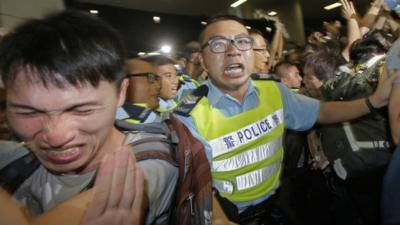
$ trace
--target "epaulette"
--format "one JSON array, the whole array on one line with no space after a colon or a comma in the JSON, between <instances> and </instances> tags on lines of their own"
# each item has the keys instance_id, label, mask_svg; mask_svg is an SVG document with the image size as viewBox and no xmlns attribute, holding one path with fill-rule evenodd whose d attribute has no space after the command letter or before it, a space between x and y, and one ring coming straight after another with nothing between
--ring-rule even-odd
<instances>
[{"instance_id":1,"label":"epaulette","mask_svg":"<svg viewBox=\"0 0 400 225\"><path fill-rule=\"evenodd\" d=\"M179 80L183 82L192 82L192 78L189 76L185 74L180 74L179 76Z\"/></svg>"},{"instance_id":2,"label":"epaulette","mask_svg":"<svg viewBox=\"0 0 400 225\"><path fill-rule=\"evenodd\" d=\"M177 106L174 110L173 113L175 113L182 116L188 117L190 113L192 110L200 100L202 97L207 96L208 92L208 87L205 85L201 85L201 86L184 96Z\"/></svg>"},{"instance_id":3,"label":"epaulette","mask_svg":"<svg viewBox=\"0 0 400 225\"><path fill-rule=\"evenodd\" d=\"M250 76L252 80L268 80L280 82L280 81L279 77L275 74L259 73L254 73L250 75Z\"/></svg>"},{"instance_id":4,"label":"epaulette","mask_svg":"<svg viewBox=\"0 0 400 225\"><path fill-rule=\"evenodd\" d=\"M152 109L139 106L135 105L128 104L124 104L122 107L127 113L128 114L130 119L134 119L140 121L140 122L144 122L152 112ZM126 119L128 119L127 117Z\"/></svg>"}]
</instances>

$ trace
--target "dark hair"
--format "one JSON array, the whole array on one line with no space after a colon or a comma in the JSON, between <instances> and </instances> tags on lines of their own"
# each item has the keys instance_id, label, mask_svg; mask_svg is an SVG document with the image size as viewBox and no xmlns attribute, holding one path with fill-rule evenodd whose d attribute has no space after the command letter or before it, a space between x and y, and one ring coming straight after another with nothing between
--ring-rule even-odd
<instances>
[{"instance_id":1,"label":"dark hair","mask_svg":"<svg viewBox=\"0 0 400 225\"><path fill-rule=\"evenodd\" d=\"M254 28L250 28L252 29L249 29L249 33L250 35L254 34L259 35L263 37L264 36L262 32L259 30Z\"/></svg>"},{"instance_id":2,"label":"dark hair","mask_svg":"<svg viewBox=\"0 0 400 225\"><path fill-rule=\"evenodd\" d=\"M177 56L178 60L180 58L190 59L193 53L201 52L201 50L200 43L196 42L197 41L193 41L188 43L184 46L183 46L179 52L177 52Z\"/></svg>"},{"instance_id":3,"label":"dark hair","mask_svg":"<svg viewBox=\"0 0 400 225\"><path fill-rule=\"evenodd\" d=\"M115 82L118 86L124 77L123 69L124 67L123 50L123 46L118 33L109 25L93 15L83 13L74 11L65 11L47 17L41 20L32 20L27 22L16 28L14 32L4 38L0 47L0 72L5 85L13 84L18 73L25 72L26 79L31 80L37 78L46 86L50 83L62 88L66 83L76 86L90 84L96 87L102 79L111 82Z\"/></svg>"},{"instance_id":4,"label":"dark hair","mask_svg":"<svg viewBox=\"0 0 400 225\"><path fill-rule=\"evenodd\" d=\"M252 28L248 30L250 36L251 35L257 35L261 36L264 40L267 46L267 49L270 50L269 47L270 49L270 44L268 40L264 37L264 35L260 30L253 28Z\"/></svg>"},{"instance_id":5,"label":"dark hair","mask_svg":"<svg viewBox=\"0 0 400 225\"><path fill-rule=\"evenodd\" d=\"M389 36L381 31L377 30L375 31L369 32L361 39L357 40L351 45L350 50L350 58L353 62L355 64L363 63L369 59L375 54L383 54L387 52L391 46L394 40L393 36Z\"/></svg>"},{"instance_id":6,"label":"dark hair","mask_svg":"<svg viewBox=\"0 0 400 225\"><path fill-rule=\"evenodd\" d=\"M321 50L317 51L309 54L306 59L305 64L305 66L309 66L313 68L315 75L319 80L324 81L325 81L335 76L336 73L335 73L340 64L340 62L336 54L332 52Z\"/></svg>"},{"instance_id":7,"label":"dark hair","mask_svg":"<svg viewBox=\"0 0 400 225\"><path fill-rule=\"evenodd\" d=\"M143 60L148 62L154 66L156 66L171 65L169 64L174 65L175 63L175 61L171 59L166 56L162 55L154 55L152 56L151 56L143 58Z\"/></svg>"},{"instance_id":8,"label":"dark hair","mask_svg":"<svg viewBox=\"0 0 400 225\"><path fill-rule=\"evenodd\" d=\"M235 21L245 26L243 20L240 18L234 15L223 14L219 14L209 18L206 22L207 22L207 24L204 28L200 33L199 40L200 44L202 45L204 41L204 32L210 25L220 21L224 21L231 20Z\"/></svg>"}]
</instances>

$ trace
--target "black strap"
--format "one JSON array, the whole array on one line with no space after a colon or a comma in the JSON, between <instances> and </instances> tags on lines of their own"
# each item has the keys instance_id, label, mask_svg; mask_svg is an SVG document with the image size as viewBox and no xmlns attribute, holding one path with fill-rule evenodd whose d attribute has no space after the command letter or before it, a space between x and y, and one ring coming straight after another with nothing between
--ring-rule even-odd
<instances>
[{"instance_id":1,"label":"black strap","mask_svg":"<svg viewBox=\"0 0 400 225\"><path fill-rule=\"evenodd\" d=\"M33 174L39 166L40 164L39 160L31 152L26 155L12 162L5 167L0 171L0 186L11 194L13 194L25 180Z\"/></svg>"},{"instance_id":2,"label":"black strap","mask_svg":"<svg viewBox=\"0 0 400 225\"><path fill-rule=\"evenodd\" d=\"M182 116L188 117L193 109L196 105L201 99L202 97L207 96L208 92L208 88L206 85L202 85L190 93L184 96L182 100L178 103L177 107L174 109L174 113L175 113Z\"/></svg>"},{"instance_id":3,"label":"black strap","mask_svg":"<svg viewBox=\"0 0 400 225\"><path fill-rule=\"evenodd\" d=\"M262 80L266 80L279 82L281 81L279 77L275 74L263 73L254 73L252 74L251 75L251 79L257 81Z\"/></svg>"}]
</instances>

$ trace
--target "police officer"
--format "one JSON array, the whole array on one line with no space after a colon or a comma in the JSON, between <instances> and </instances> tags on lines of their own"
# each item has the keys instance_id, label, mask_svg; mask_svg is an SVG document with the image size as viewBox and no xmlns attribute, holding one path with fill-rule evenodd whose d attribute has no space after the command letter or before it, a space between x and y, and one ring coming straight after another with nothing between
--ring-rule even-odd
<instances>
[{"instance_id":1,"label":"police officer","mask_svg":"<svg viewBox=\"0 0 400 225\"><path fill-rule=\"evenodd\" d=\"M375 107L380 107L387 104L393 78L389 78L375 93L367 98L346 102L321 102L294 93L282 85L271 81L251 81L250 76L253 70L254 62L253 41L244 25L238 19L231 16L218 16L209 21L199 37L202 48L202 55L206 68L209 72L209 80L190 96L184 98L182 104L177 108L176 112L195 136L205 144L206 151L212 170L213 185L222 197L223 206L229 218L235 222L242 224L249 224L255 222L269 222L271 218L271 202L279 185L283 157L282 138L284 129L304 130L309 129L315 122L328 123L350 120L370 112L366 102Z\"/></svg>"}]
</instances>

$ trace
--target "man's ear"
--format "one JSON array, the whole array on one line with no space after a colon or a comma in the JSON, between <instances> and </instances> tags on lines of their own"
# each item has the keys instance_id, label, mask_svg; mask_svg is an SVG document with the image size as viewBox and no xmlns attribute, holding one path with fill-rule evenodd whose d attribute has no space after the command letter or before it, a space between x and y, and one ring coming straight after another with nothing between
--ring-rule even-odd
<instances>
[{"instance_id":1,"label":"man's ear","mask_svg":"<svg viewBox=\"0 0 400 225\"><path fill-rule=\"evenodd\" d=\"M120 88L118 100L118 105L119 107L123 105L126 99L126 96L127 88L129 84L129 81L126 77L122 82Z\"/></svg>"},{"instance_id":2,"label":"man's ear","mask_svg":"<svg viewBox=\"0 0 400 225\"><path fill-rule=\"evenodd\" d=\"M202 54L199 54L199 60L203 69L204 69L204 71L208 72L207 68L204 62L204 59Z\"/></svg>"}]
</instances>

